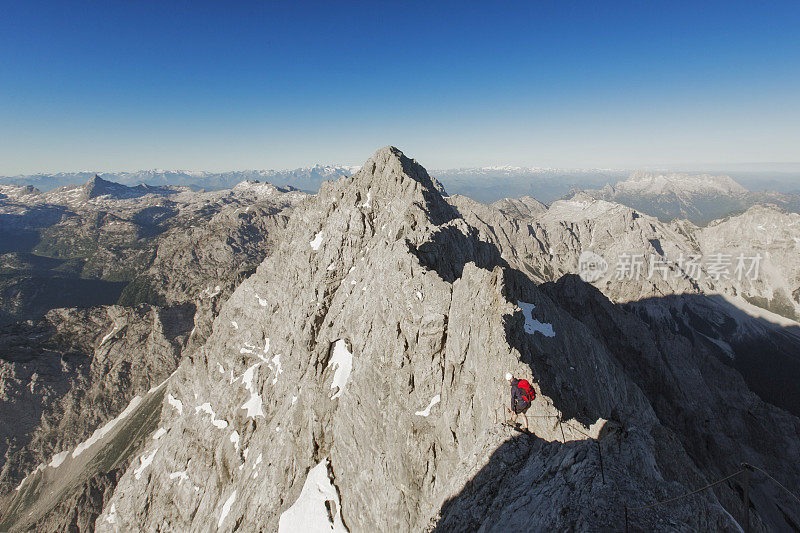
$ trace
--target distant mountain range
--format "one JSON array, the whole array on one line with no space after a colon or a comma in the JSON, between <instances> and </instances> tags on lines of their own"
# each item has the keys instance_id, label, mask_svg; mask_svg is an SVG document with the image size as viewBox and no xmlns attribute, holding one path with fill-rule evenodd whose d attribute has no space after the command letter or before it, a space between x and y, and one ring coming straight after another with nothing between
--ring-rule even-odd
<instances>
[{"instance_id":1,"label":"distant mountain range","mask_svg":"<svg viewBox=\"0 0 800 533\"><path fill-rule=\"evenodd\" d=\"M735 213L742 212L756 205L774 205L791 212L800 212L800 194L785 193L773 191L750 191L728 176L714 176L706 174L667 174L635 172L626 180L619 182L613 186L607 185L601 189L584 191L594 198L619 203L666 221L681 218L700 224Z\"/></svg>"},{"instance_id":2,"label":"distant mountain range","mask_svg":"<svg viewBox=\"0 0 800 533\"><path fill-rule=\"evenodd\" d=\"M311 167L283 170L250 170L219 172L157 169L128 172L66 172L50 174L34 174L0 178L0 185L30 185L42 191L47 191L61 187L84 184L96 175L107 181L129 186L144 184L151 186L185 186L197 190L201 189L212 190L228 189L243 181L266 181L277 186L291 185L302 190L316 192L323 181L351 175L358 170L359 166L316 165Z\"/></svg>"},{"instance_id":3,"label":"distant mountain range","mask_svg":"<svg viewBox=\"0 0 800 533\"><path fill-rule=\"evenodd\" d=\"M685 218L697 224L704 224L711 220L744 211L755 205L775 205L791 212L800 212L800 190L793 192L788 174L765 183L776 186L773 190L762 190L757 187L759 180L743 178L735 181L731 176L706 173L676 173L595 168L591 169L568 169L504 166L434 170L430 174L440 181L449 193L467 196L482 203L491 203L506 198L532 197L547 204L583 191L595 198L619 203L667 221L677 218ZM158 188L181 187L193 190L228 190L243 181L267 182L276 186L291 187L310 193L316 193L323 181L333 181L343 176L351 176L361 167L338 165L316 165L312 167L283 170L254 170L219 172L174 170L147 170L96 174L85 172L28 175L0 178L0 184L33 187L43 192L64 189L61 194L81 194L70 192L69 187L84 187L97 176L102 187L128 186L124 193L138 196L155 192Z\"/></svg>"},{"instance_id":4,"label":"distant mountain range","mask_svg":"<svg viewBox=\"0 0 800 533\"><path fill-rule=\"evenodd\" d=\"M800 510L788 492L800 483L800 260L800 215L761 205L700 227L685 220L662 221L637 209L581 193L546 204L528 196L484 204L444 189L424 168L392 146L378 150L355 176L327 183L316 196L249 180L230 189L200 192L169 183L130 187L96 178L43 193L30 186L0 186L0 302L8 323L0 328L0 531L334 531L613 531L627 521L635 531L793 531L800 522ZM600 192L650 203L652 209L699 205L701 198L748 198L749 191L727 177L638 174ZM520 428L503 424L510 391L505 373L529 381L537 392ZM680 495L692 497L653 510L642 507ZM748 483L741 463L759 468Z\"/></svg>"}]
</instances>

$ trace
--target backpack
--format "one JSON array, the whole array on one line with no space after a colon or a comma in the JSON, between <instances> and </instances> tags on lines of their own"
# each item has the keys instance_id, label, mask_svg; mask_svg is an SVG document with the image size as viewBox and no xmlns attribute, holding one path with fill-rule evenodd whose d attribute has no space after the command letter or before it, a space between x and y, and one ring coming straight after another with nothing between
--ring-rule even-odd
<instances>
[{"instance_id":1,"label":"backpack","mask_svg":"<svg viewBox=\"0 0 800 533\"><path fill-rule=\"evenodd\" d=\"M530 402L534 401L535 395L535 391L527 380L523 379L516 384L523 392L523 397L525 401Z\"/></svg>"}]
</instances>

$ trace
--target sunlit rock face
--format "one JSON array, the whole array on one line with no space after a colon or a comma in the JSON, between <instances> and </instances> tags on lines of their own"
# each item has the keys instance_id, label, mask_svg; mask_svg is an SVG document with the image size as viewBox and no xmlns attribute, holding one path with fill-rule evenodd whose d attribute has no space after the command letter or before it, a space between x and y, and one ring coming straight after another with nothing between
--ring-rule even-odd
<instances>
[{"instance_id":1,"label":"sunlit rock face","mask_svg":"<svg viewBox=\"0 0 800 533\"><path fill-rule=\"evenodd\" d=\"M792 347L793 324L737 316L739 300L714 299L711 287L676 277L661 281L600 279L590 284L578 277L578 258L582 250L643 245L669 253L701 245L678 229L614 203L579 197L545 207L529 201L486 206L462 197L449 198L425 169L393 147L378 150L354 176L323 185L318 195L297 203L273 252L224 301L205 341L185 355L176 373L119 424L118 432L131 427L136 413L160 398L159 418L130 455L129 462L95 522L97 530L345 531L598 530L622 528L625 506L644 505L690 491L739 469L742 460L765 467L789 484L800 479L799 419L752 392L733 363L739 354L727 354L717 335L781 334ZM741 487L737 480L674 505L628 516L635 529L735 530L741 515ZM788 519L799 520L787 497L767 483L750 486L753 530L781 529ZM503 424L510 396L506 372L533 382L537 396L526 416L531 435ZM47 482L48 468L31 479Z\"/></svg>"}]
</instances>

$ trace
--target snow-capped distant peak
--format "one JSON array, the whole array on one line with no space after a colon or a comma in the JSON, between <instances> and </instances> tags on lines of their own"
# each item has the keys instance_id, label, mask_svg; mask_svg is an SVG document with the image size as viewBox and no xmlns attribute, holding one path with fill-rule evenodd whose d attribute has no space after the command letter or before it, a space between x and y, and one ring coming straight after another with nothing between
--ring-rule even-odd
<instances>
[{"instance_id":1,"label":"snow-capped distant peak","mask_svg":"<svg viewBox=\"0 0 800 533\"><path fill-rule=\"evenodd\" d=\"M708 195L713 194L737 195L747 193L746 189L728 176L724 175L715 176L707 174L670 173L666 174L637 171L632 173L628 179L617 183L615 187L617 192L633 193L653 196L671 193L679 194L683 193Z\"/></svg>"}]
</instances>

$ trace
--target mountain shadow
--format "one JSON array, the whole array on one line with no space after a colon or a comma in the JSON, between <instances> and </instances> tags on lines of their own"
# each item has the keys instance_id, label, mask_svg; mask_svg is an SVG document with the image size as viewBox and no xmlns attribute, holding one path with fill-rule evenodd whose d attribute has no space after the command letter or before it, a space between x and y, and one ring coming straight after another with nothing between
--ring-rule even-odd
<instances>
[{"instance_id":1,"label":"mountain shadow","mask_svg":"<svg viewBox=\"0 0 800 533\"><path fill-rule=\"evenodd\" d=\"M800 351L800 328L779 326L761 318L749 317L721 296L679 295L622 304L611 303L600 291L571 274L537 287L520 271L508 270L505 290L509 300L533 301L557 321L547 299L586 327L569 333L598 339L620 373L644 394L660 425L652 427L648 438L665 487L654 487L655 480L637 479L641 486L630 487L630 474L640 468L636 432L622 397L605 404L590 399L604 388L615 394L614 384L604 381L604 372L584 373L579 366L598 364L596 354L568 353L558 346L558 337L522 334L516 313L506 320L506 338L531 368L540 391L551 399L564 420L574 418L586 426L601 418L609 421L596 440L577 435L582 441L552 442L525 435L512 435L463 489L443 505L436 531L506 530L511 529L534 531L603 529L624 529L624 508L647 505L676 496L736 472L744 462L763 468L787 487L800 486L800 451L796 445L800 421L795 415L798 376L797 355ZM687 525L696 530L729 529L712 510L722 506L740 525L743 521L744 476L735 477L693 497L650 510L630 511L630 530L679 529ZM757 531L798 530L800 506L764 475L754 473L749 486L750 525ZM576 508L547 509L548 493L554 485L574 496ZM587 459L565 470L564 462L571 449ZM593 469L592 483L574 473L573 468ZM669 447L683 450L690 461L687 468ZM566 371L561 357L575 362ZM562 465L553 472L553 456ZM554 324L557 330L567 324L560 320ZM563 378L574 371L575 380Z\"/></svg>"},{"instance_id":2,"label":"mountain shadow","mask_svg":"<svg viewBox=\"0 0 800 533\"><path fill-rule=\"evenodd\" d=\"M598 440L567 433L562 444L524 435L510 436L462 491L443 505L436 531L592 529L599 523L610 530L623 529L625 506L646 505L704 485L737 471L744 462L764 468L788 487L800 486L800 449L796 445L799 428L800 328L782 326L748 315L719 295L677 295L617 305L576 275L566 275L554 282L537 285L524 273L509 266L497 248L451 225L437 232L430 241L411 248L422 264L450 283L460 278L468 261L484 269L503 269L504 295L510 302L530 304L534 322L551 320L552 338L546 328L532 334L522 326L529 320L521 310L504 317L505 339L531 369L540 392L551 399L562 420L574 419L587 427L602 419L616 429L612 435L605 428ZM741 522L743 481L736 477L689 501L648 512L631 512L633 528L651 530L687 526L700 530L731 528L729 518L718 513L720 506ZM782 530L795 528L800 521L800 507L763 476L754 476L748 493L754 530ZM559 478L544 457L576 465L567 455L574 453L584 458L579 469L599 463L600 448L608 448L602 489L571 471ZM542 511L548 499L539 486L574 492L577 508ZM660 480L639 478L637 487L625 486L642 466L642 449L653 454ZM642 444L638 422L651 411L657 421ZM538 516L539 522L520 522L518 508L534 505L529 516ZM639 389L647 403L635 406L625 389ZM602 518L587 516L595 510L605 513Z\"/></svg>"}]
</instances>

